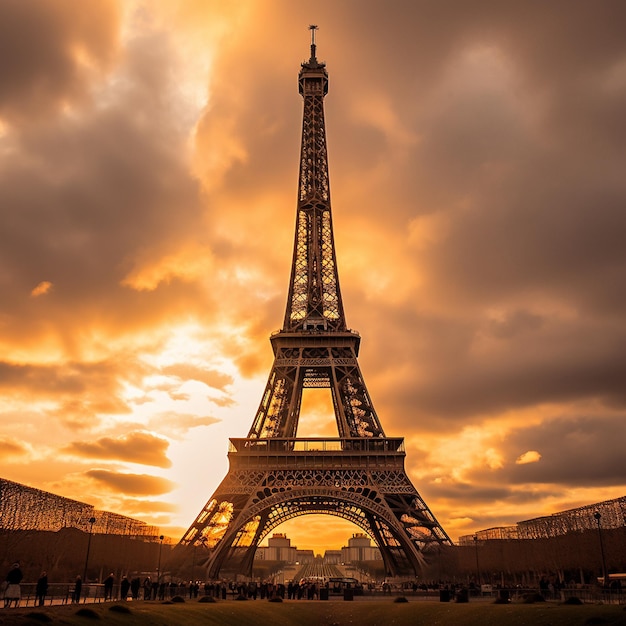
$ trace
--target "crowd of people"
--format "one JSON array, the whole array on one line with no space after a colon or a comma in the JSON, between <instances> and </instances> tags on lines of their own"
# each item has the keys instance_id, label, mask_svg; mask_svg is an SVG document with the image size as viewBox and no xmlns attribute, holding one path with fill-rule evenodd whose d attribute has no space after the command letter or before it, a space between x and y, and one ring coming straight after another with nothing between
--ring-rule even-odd
<instances>
[{"instance_id":1,"label":"crowd of people","mask_svg":"<svg viewBox=\"0 0 626 626\"><path fill-rule=\"evenodd\" d=\"M164 600L179 596L196 598L201 594L218 599L236 598L241 599L268 599L272 598L303 599L319 599L319 586L311 582L299 584L293 581L287 585L263 582L191 581L153 580L149 575L142 580L138 577L129 578L124 574L118 581L112 572L101 583L102 597L103 601L128 600ZM19 607L21 599L21 586L23 575L19 563L14 563L6 576L4 586L4 607ZM43 606L49 593L48 575L44 570L37 581L35 588L35 606ZM69 603L80 603L84 598L85 592L82 577L78 575L68 589L66 598Z\"/></svg>"},{"instance_id":2,"label":"crowd of people","mask_svg":"<svg viewBox=\"0 0 626 626\"><path fill-rule=\"evenodd\" d=\"M198 598L202 590L204 596L225 600L229 596L233 599L271 599L306 600L328 599L328 591L338 593L337 589L329 589L329 584L314 580L291 581L287 584L269 582L199 581L176 581L146 576L143 580L138 576L129 579L125 574L117 581L114 573L110 573L103 581L95 586L97 597L105 601L126 600L168 600L177 596ZM481 590L473 581L467 586L441 583L428 586L414 582L411 589L415 594L418 590L439 592L443 602L455 599L467 602L467 595L482 595ZM8 571L3 584L4 608L20 606L23 575L19 562L15 562ZM47 571L42 571L34 588L35 606L43 606L49 595L49 585ZM543 576L539 582L539 593L547 599L557 598L562 586L556 581ZM68 585L65 601L78 603L85 599L82 577L77 575L72 586ZM385 581L381 588L383 595L392 593L392 586ZM620 580L613 580L610 586L611 591L621 591ZM359 584L359 589L353 588L354 592L364 591ZM400 591L408 591L407 587L403 585Z\"/></svg>"}]
</instances>

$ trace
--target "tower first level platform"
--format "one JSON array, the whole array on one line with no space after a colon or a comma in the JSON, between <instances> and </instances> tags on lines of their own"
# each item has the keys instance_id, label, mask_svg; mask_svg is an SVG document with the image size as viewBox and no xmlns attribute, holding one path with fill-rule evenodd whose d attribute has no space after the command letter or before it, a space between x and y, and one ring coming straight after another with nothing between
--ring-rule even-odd
<instances>
[{"instance_id":1,"label":"tower first level platform","mask_svg":"<svg viewBox=\"0 0 626 626\"><path fill-rule=\"evenodd\" d=\"M406 475L404 468L405 451L403 438L277 438L265 439L244 438L230 440L228 474L187 533L182 542L191 543L200 536L212 551L208 566L208 577L216 577L227 562L229 568L250 575L256 546L278 525L297 516L315 513L333 515L354 523L372 538L381 550L386 571L390 575L414 575L423 563L422 553L430 544L449 543L448 538Z\"/></svg>"}]
</instances>

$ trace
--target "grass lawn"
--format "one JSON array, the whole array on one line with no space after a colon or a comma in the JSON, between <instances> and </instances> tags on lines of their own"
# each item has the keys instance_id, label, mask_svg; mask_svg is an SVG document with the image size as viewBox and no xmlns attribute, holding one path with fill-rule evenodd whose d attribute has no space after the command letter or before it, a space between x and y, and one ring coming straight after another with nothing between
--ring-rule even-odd
<instances>
[{"instance_id":1,"label":"grass lawn","mask_svg":"<svg viewBox=\"0 0 626 626\"><path fill-rule=\"evenodd\" d=\"M471 603L466 604L427 602L395 603L391 600L379 601L287 601L279 603L258 600L241 602L233 601L210 603L187 602L168 604L157 602L144 602L120 604L72 605L41 608L0 609L0 624L61 624L73 626L104 622L111 625L180 626L208 625L215 626L444 626L626 626L626 607L615 605L594 605L568 606L549 603L500 605L485 603Z\"/></svg>"}]
</instances>

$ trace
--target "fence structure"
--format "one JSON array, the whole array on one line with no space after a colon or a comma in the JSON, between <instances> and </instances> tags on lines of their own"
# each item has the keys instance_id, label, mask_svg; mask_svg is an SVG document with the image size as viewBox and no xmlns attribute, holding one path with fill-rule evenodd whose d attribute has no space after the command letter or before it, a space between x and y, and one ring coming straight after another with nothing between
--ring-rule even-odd
<instances>
[{"instance_id":1,"label":"fence structure","mask_svg":"<svg viewBox=\"0 0 626 626\"><path fill-rule=\"evenodd\" d=\"M365 585L349 599L360 600L392 598L402 596L410 601L421 602L471 602L492 603L499 599L505 598L511 603L526 603L528 598L532 598L534 603L540 600L549 603L562 603L572 598L577 598L584 603L626 605L626 591L619 589L603 589L593 585L579 585L541 592L536 587L528 588L519 586L511 588L501 588L497 586L482 585L481 589L459 585L454 586L443 585L417 588L406 585L393 584L385 586L371 586ZM119 582L114 586L111 598L105 601L103 584L92 584L84 585L79 599L73 598L73 583L56 583L51 584L42 606L59 606L69 604L87 604L126 601L133 602L169 600L178 595L190 601L196 601L206 595L210 595L226 601L236 601L242 594L242 586L232 583L225 587L226 591L222 596L219 592L220 585L199 584L197 592L190 594L188 585L165 586L158 594L145 595L142 587L134 598L129 591L127 598L121 598ZM19 607L36 607L38 603L35 592L35 584L22 584L22 595ZM340 600L344 594L332 594L315 593L314 600ZM286 588L284 585L277 585L276 593L284 597Z\"/></svg>"},{"instance_id":2,"label":"fence structure","mask_svg":"<svg viewBox=\"0 0 626 626\"><path fill-rule=\"evenodd\" d=\"M599 523L604 530L623 528L626 524L626 495L618 498L563 511L549 515L518 522L515 526L496 527L478 531L472 535L466 535L459 537L459 546L471 546L476 540L483 541L498 539L547 539L575 532L581 532L598 529Z\"/></svg>"},{"instance_id":3,"label":"fence structure","mask_svg":"<svg viewBox=\"0 0 626 626\"><path fill-rule=\"evenodd\" d=\"M612 529L626 526L626 495L619 498L564 511L550 515L519 522L518 529L520 539L536 539L547 538L566 534L572 532L577 532L596 529L600 520L603 529Z\"/></svg>"},{"instance_id":4,"label":"fence structure","mask_svg":"<svg viewBox=\"0 0 626 626\"><path fill-rule=\"evenodd\" d=\"M12 531L23 530L56 531L66 528L73 528L96 534L122 535L133 538L149 538L156 539L160 535L159 528L149 525L142 521L107 511L95 509L93 505L67 498L18 483L0 478L0 530Z\"/></svg>"}]
</instances>

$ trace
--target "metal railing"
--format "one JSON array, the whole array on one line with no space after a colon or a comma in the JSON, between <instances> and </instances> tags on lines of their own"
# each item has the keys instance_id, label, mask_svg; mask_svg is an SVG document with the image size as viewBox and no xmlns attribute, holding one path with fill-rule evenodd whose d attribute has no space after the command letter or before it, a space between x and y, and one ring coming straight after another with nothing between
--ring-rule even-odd
<instances>
[{"instance_id":1,"label":"metal railing","mask_svg":"<svg viewBox=\"0 0 626 626\"><path fill-rule=\"evenodd\" d=\"M278 453L338 453L395 454L405 454L404 438L337 438L333 439L315 438L268 438L262 439L250 438L230 438L229 453L273 454Z\"/></svg>"},{"instance_id":2,"label":"metal railing","mask_svg":"<svg viewBox=\"0 0 626 626\"><path fill-rule=\"evenodd\" d=\"M37 606L45 606L71 604L98 603L105 601L104 594L104 585L100 583L88 584L83 584L78 597L76 596L74 583L50 583L42 603L36 593L36 583L21 583L20 588L21 594L20 607ZM119 584L114 587L111 600L119 599L120 588Z\"/></svg>"},{"instance_id":3,"label":"metal railing","mask_svg":"<svg viewBox=\"0 0 626 626\"><path fill-rule=\"evenodd\" d=\"M526 597L543 595L545 601L561 603L572 597L578 598L584 603L626 604L626 591L602 588L594 585L579 586L573 587L565 587L553 592L541 594L538 588L511 587L507 588L507 598L514 603L524 602ZM111 598L104 599L104 585L100 583L86 584L82 587L80 598L76 599L73 594L74 583L53 583L49 586L42 606L57 606L69 604L88 604L121 601L119 583L114 586ZM436 586L415 589L408 585L389 585L387 591L378 584L375 586L364 583L358 594L359 598L381 599L391 596L404 596L413 601L441 601L441 588ZM457 584L458 589L449 589L449 601L454 602L459 591L464 590L470 602L493 602L502 595L502 590L496 587L487 592L482 593ZM156 596L144 597L144 588L140 589L136 598L130 594L122 600L137 601L170 599L174 594L189 598L189 589L180 585L171 589L168 584ZM20 608L40 606L35 591L36 583L21 583ZM233 586L223 599L235 599L237 594ZM201 583L196 599L209 593Z\"/></svg>"}]
</instances>

